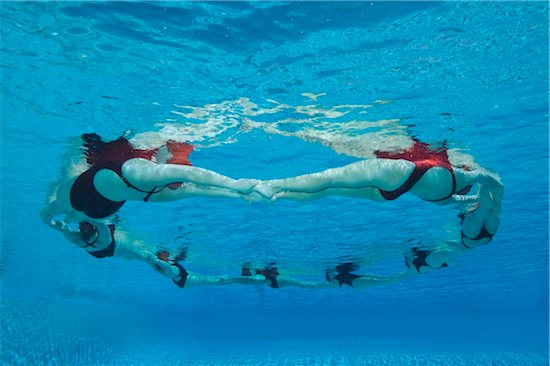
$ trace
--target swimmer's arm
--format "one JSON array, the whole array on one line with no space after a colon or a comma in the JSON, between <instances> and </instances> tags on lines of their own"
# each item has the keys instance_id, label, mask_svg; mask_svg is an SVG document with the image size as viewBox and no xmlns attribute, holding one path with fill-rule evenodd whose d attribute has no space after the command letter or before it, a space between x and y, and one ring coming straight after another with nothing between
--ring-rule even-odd
<instances>
[{"instance_id":1,"label":"swimmer's arm","mask_svg":"<svg viewBox=\"0 0 550 366\"><path fill-rule=\"evenodd\" d=\"M158 248L148 245L140 240L130 238L127 232L119 229L115 233L115 256L129 260L141 260L146 262L156 271L163 274L172 279L179 274L178 269L169 261L161 260L156 253L158 252Z\"/></svg>"},{"instance_id":2,"label":"swimmer's arm","mask_svg":"<svg viewBox=\"0 0 550 366\"><path fill-rule=\"evenodd\" d=\"M40 217L45 224L58 231L62 233L66 238L68 240L77 245L81 244L82 242L79 230L74 230L63 221L53 219L53 218L45 208L40 214Z\"/></svg>"},{"instance_id":3,"label":"swimmer's arm","mask_svg":"<svg viewBox=\"0 0 550 366\"><path fill-rule=\"evenodd\" d=\"M122 258L132 260L136 259L139 260L144 260L148 262L152 262L157 259L153 249L149 250L143 242L139 240L131 238L128 233L124 231L119 228L117 228L115 232L115 255Z\"/></svg>"},{"instance_id":4,"label":"swimmer's arm","mask_svg":"<svg viewBox=\"0 0 550 366\"><path fill-rule=\"evenodd\" d=\"M40 216L43 219L48 216L53 217L59 215L66 214L71 211L72 211L72 207L70 203L70 190L75 179L71 179L62 183L56 190L54 194L49 197L46 207L41 211Z\"/></svg>"}]
</instances>

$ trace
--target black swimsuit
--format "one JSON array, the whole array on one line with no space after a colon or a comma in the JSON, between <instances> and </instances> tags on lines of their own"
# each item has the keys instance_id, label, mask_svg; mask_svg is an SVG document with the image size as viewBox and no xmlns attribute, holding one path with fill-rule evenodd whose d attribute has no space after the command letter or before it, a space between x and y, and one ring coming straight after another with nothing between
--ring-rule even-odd
<instances>
[{"instance_id":1,"label":"black swimsuit","mask_svg":"<svg viewBox=\"0 0 550 366\"><path fill-rule=\"evenodd\" d=\"M350 273L355 270L356 270L358 266L351 262L347 262L336 266L337 275L333 278L338 281L340 288L343 283L353 287L353 282L355 279L363 277L363 276Z\"/></svg>"},{"instance_id":2,"label":"black swimsuit","mask_svg":"<svg viewBox=\"0 0 550 366\"><path fill-rule=\"evenodd\" d=\"M116 173L128 187L147 194L143 200L147 202L152 194L160 192L162 188L157 190L158 187L154 187L151 191L145 191L138 188L131 184L122 174L121 170L123 162L117 161L111 161L95 165L83 173L76 179L71 188L70 195L70 202L72 207L76 210L85 213L88 217L98 219L107 217L117 212L123 206L126 201L113 201L108 199L98 192L93 183L96 173L103 169L108 169Z\"/></svg>"},{"instance_id":3,"label":"black swimsuit","mask_svg":"<svg viewBox=\"0 0 550 366\"><path fill-rule=\"evenodd\" d=\"M111 237L111 242L107 248L96 251L87 251L89 254L97 258L100 258L111 257L114 255L115 245L114 232L115 234L115 226L111 224L109 225L108 226L110 231ZM87 245L83 248L86 248L90 246L95 248L95 244L100 236L96 237L94 241L90 243L85 241Z\"/></svg>"},{"instance_id":4,"label":"black swimsuit","mask_svg":"<svg viewBox=\"0 0 550 366\"><path fill-rule=\"evenodd\" d=\"M269 286L273 288L279 288L279 285L277 281L277 278L279 274L277 268L275 267L268 266L263 269L258 269L256 270L256 274L262 275L265 277L266 281L269 281Z\"/></svg>"},{"instance_id":5,"label":"black swimsuit","mask_svg":"<svg viewBox=\"0 0 550 366\"><path fill-rule=\"evenodd\" d=\"M89 217L97 219L107 217L118 211L126 201L113 201L106 198L97 191L93 182L95 175L99 170L105 169L109 169L121 176L121 171L122 163L115 161L97 164L79 176L72 185L70 193L70 201L71 205L75 210L83 212Z\"/></svg>"},{"instance_id":6,"label":"black swimsuit","mask_svg":"<svg viewBox=\"0 0 550 366\"><path fill-rule=\"evenodd\" d=\"M380 158L396 160L401 159L412 162L415 166L412 172L403 184L399 187L392 191L379 190L385 200L394 200L412 189L430 168L439 167L446 169L451 174L452 184L451 190L449 194L442 198L434 200L424 200L434 202L443 201L450 198L455 194L463 195L468 193L471 187L469 186L457 191L457 185L456 178L453 167L449 161L447 152L447 148L435 149L426 144L414 139L414 143L412 147L402 152L391 152L377 151L376 156Z\"/></svg>"},{"instance_id":7,"label":"black swimsuit","mask_svg":"<svg viewBox=\"0 0 550 366\"><path fill-rule=\"evenodd\" d=\"M122 165L127 161L134 158L139 158L151 160L158 149L146 150L135 149L126 139L122 137L117 140L105 143L98 134L83 134L82 138L84 142L86 161L90 168L79 176L72 185L70 193L70 201L71 205L75 210L83 212L89 217L97 219L107 217L113 214L124 205L125 201L113 201L106 198L97 191L94 185L94 178L97 172L103 169L108 169L114 172L131 188L148 194L144 200L147 201L151 194L156 193L155 188L151 191L144 191L134 186L123 177L122 170Z\"/></svg>"},{"instance_id":8,"label":"black swimsuit","mask_svg":"<svg viewBox=\"0 0 550 366\"><path fill-rule=\"evenodd\" d=\"M91 218L99 219L107 217L115 213L124 205L125 201L112 201L100 194L94 186L94 178L97 172L103 169L113 170L127 186L138 191L146 194L143 200L148 201L152 194L161 192L165 187L155 187L149 191L142 190L130 183L122 174L122 165L130 159L139 158L153 161L158 148L147 150L137 149L124 137L105 143L98 134L82 134L84 155L90 168L79 176L74 182L70 192L70 204L76 210L82 212ZM168 141L166 146L172 157L166 162L170 164L191 165L188 159L193 147L187 144ZM172 182L179 187L182 182Z\"/></svg>"},{"instance_id":9,"label":"black swimsuit","mask_svg":"<svg viewBox=\"0 0 550 366\"><path fill-rule=\"evenodd\" d=\"M434 252L431 250L424 250L414 246L411 250L414 257L411 264L406 258L406 264L407 268L414 266L420 275L421 274L420 267L427 267L437 269L448 267L448 264L444 262L438 267L434 267L428 264L426 260L429 255Z\"/></svg>"}]
</instances>

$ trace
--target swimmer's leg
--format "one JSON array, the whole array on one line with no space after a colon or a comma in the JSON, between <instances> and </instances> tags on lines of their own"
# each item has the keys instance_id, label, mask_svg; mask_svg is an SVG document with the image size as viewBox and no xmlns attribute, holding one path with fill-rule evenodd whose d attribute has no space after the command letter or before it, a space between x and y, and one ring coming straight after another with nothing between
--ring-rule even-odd
<instances>
[{"instance_id":1,"label":"swimmer's leg","mask_svg":"<svg viewBox=\"0 0 550 366\"><path fill-rule=\"evenodd\" d=\"M328 189L353 189L376 188L391 191L401 186L411 174L414 168L414 164L404 160L373 159L361 161L337 168L326 170L322 172L304 175L291 178L262 181L253 189L263 196L271 198L286 198L301 199L298 197L308 197L317 198L325 196L322 192Z\"/></svg>"},{"instance_id":2,"label":"swimmer's leg","mask_svg":"<svg viewBox=\"0 0 550 366\"><path fill-rule=\"evenodd\" d=\"M386 201L380 193L380 189L369 187L367 188L327 188L321 191L313 193L300 192L286 191L282 191L273 195L272 200L280 198L302 201L314 200L330 196L342 196L360 198L365 198L376 201ZM265 198L260 196L258 200ZM253 197L253 195L249 195L248 197Z\"/></svg>"},{"instance_id":3,"label":"swimmer's leg","mask_svg":"<svg viewBox=\"0 0 550 366\"><path fill-rule=\"evenodd\" d=\"M190 183L188 184L184 184L175 189L167 188L162 189L161 191L150 196L149 201L163 202L180 200L180 199L192 197L214 197L218 198L222 197L229 198L241 198L246 199L248 196L237 191L228 189L213 187L201 187Z\"/></svg>"},{"instance_id":4,"label":"swimmer's leg","mask_svg":"<svg viewBox=\"0 0 550 366\"><path fill-rule=\"evenodd\" d=\"M232 190L245 194L251 191L259 181L252 179L240 179L236 180L219 174L209 170L191 166L171 164L157 164L145 159L132 159L125 162L122 167L122 174L132 185L144 191L150 191L157 187L163 187L172 183L192 183L197 186L214 187Z\"/></svg>"}]
</instances>

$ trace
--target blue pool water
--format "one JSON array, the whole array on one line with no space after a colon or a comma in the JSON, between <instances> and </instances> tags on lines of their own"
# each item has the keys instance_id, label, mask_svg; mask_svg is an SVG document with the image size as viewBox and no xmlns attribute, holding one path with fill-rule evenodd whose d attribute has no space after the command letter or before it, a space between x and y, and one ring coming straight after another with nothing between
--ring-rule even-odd
<instances>
[{"instance_id":1,"label":"blue pool water","mask_svg":"<svg viewBox=\"0 0 550 366\"><path fill-rule=\"evenodd\" d=\"M149 2L0 2L1 84L1 363L11 365L548 365L548 95L548 2ZM77 137L91 131L113 140L129 130L133 137L153 132L166 138L183 136L196 147L191 157L193 164L233 177L279 178L334 168L366 157L377 147L407 135L469 155L481 166L500 175L505 188L500 229L492 242L460 257L447 268L379 287L312 289L238 285L181 289L142 262L113 258L96 260L41 223L38 215ZM402 264L402 246L440 240L457 231L455 208L439 206L406 195L393 202L379 203L337 196L306 202L244 203L240 200L195 198L169 203L128 202L120 211L121 225L146 241L188 250L188 268L197 273L239 275L242 262L276 263L281 273L300 279L323 281L325 267L345 258L360 261L362 272L385 273Z\"/></svg>"}]
</instances>

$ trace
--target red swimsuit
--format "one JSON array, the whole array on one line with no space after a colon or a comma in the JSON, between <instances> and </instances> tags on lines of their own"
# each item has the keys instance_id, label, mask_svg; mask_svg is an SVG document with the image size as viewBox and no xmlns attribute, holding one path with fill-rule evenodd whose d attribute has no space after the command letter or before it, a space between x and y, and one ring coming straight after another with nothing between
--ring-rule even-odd
<instances>
[{"instance_id":1,"label":"red swimsuit","mask_svg":"<svg viewBox=\"0 0 550 366\"><path fill-rule=\"evenodd\" d=\"M448 159L447 149L445 147L438 149L433 149L426 144L414 139L414 145L409 149L402 152L389 152L377 151L375 155L379 158L396 160L401 159L413 162L415 167L412 173L402 185L393 191L388 191L380 190L381 195L387 200L394 200L410 190L422 177L428 170L434 167L441 167L449 171L452 177L452 188L450 194L445 197L434 201L439 201L447 199L456 194L466 194L471 187L467 187L459 192L456 192L456 178L451 164Z\"/></svg>"}]
</instances>

